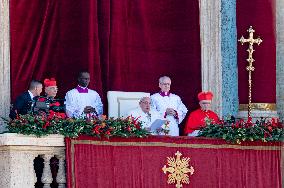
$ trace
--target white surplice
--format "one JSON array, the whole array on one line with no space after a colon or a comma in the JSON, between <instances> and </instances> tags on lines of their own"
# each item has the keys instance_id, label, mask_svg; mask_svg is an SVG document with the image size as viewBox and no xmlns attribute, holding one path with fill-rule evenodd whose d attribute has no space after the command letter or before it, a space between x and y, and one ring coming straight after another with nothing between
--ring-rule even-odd
<instances>
[{"instance_id":1,"label":"white surplice","mask_svg":"<svg viewBox=\"0 0 284 188\"><path fill-rule=\"evenodd\" d=\"M89 89L88 88L88 93L79 93L77 89L75 88L67 92L65 97L66 113L68 117L72 117L76 118L83 117L84 115L83 111L86 106L89 106L94 107L98 115L102 115L103 111L103 105L101 99L99 95L96 91Z\"/></svg>"},{"instance_id":2,"label":"white surplice","mask_svg":"<svg viewBox=\"0 0 284 188\"><path fill-rule=\"evenodd\" d=\"M170 129L169 135L174 136L179 136L179 129L178 125L182 122L186 115L187 111L188 111L186 107L182 102L180 97L174 94L170 93L170 95L168 96L162 96L158 93L154 93L156 94L151 95L151 108L157 110L160 114L161 116L165 116L166 110L168 108L173 108L177 113L177 118L171 115L166 115L166 119L170 122L169 127L169 131Z\"/></svg>"},{"instance_id":3,"label":"white surplice","mask_svg":"<svg viewBox=\"0 0 284 188\"><path fill-rule=\"evenodd\" d=\"M128 116L131 116L135 118L135 119L138 118L138 119L142 124L143 128L150 128L153 122L158 119L165 119L158 112L154 110L150 110L149 113L147 113L143 112L141 108L139 107L135 109L128 112ZM164 128L164 126L161 127ZM153 134L155 134L154 132Z\"/></svg>"}]
</instances>

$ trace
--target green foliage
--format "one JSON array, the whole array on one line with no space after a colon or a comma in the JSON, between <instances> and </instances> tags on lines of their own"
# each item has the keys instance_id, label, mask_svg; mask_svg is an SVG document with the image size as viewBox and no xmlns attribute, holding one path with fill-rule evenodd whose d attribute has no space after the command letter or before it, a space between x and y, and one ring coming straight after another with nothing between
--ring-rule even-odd
<instances>
[{"instance_id":1,"label":"green foliage","mask_svg":"<svg viewBox=\"0 0 284 188\"><path fill-rule=\"evenodd\" d=\"M12 120L3 120L7 122L7 127L10 132L28 135L34 135L39 137L51 134L60 134L66 137L76 138L80 135L86 135L98 137L110 137L114 136L121 137L145 137L151 133L142 127L140 122L136 120L132 117L125 118L111 119L113 118L107 119L104 115L100 118L82 119L76 119L70 118L64 119L58 116L47 117L44 115L34 115L28 114L26 115L19 115L16 119Z\"/></svg>"},{"instance_id":2,"label":"green foliage","mask_svg":"<svg viewBox=\"0 0 284 188\"><path fill-rule=\"evenodd\" d=\"M257 121L253 124L250 118L246 123L242 120L235 122L230 120L222 121L218 124L214 124L208 123L206 127L202 128L198 136L203 137L219 138L224 139L229 142L240 144L241 142L248 141L257 141L259 140L264 142L273 141L284 141L284 131L282 123L279 122L275 117L268 121L262 118L262 119Z\"/></svg>"}]
</instances>

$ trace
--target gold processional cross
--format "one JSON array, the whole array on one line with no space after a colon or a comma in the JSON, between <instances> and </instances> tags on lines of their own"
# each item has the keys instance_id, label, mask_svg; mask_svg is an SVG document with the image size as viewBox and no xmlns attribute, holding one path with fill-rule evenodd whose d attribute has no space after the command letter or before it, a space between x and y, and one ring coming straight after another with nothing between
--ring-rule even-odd
<instances>
[{"instance_id":1,"label":"gold processional cross","mask_svg":"<svg viewBox=\"0 0 284 188\"><path fill-rule=\"evenodd\" d=\"M251 101L252 97L251 93L252 89L252 80L251 75L255 68L252 63L255 61L252 56L253 52L255 51L253 48L253 44L255 43L259 45L262 41L259 36L257 39L255 39L253 38L253 34L255 31L252 27L251 25L250 27L247 31L249 32L249 38L247 39L246 40L243 36L237 41L241 42L242 46L245 43L249 43L249 47L247 50L249 54L248 59L246 59L249 64L248 65L246 68L249 74L248 81L249 92L248 93L248 117L251 117Z\"/></svg>"}]
</instances>

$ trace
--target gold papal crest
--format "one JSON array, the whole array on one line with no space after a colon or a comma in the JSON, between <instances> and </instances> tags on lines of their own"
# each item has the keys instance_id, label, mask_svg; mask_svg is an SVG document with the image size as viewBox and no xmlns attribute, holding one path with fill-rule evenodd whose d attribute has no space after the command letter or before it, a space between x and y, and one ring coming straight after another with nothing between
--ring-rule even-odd
<instances>
[{"instance_id":1,"label":"gold papal crest","mask_svg":"<svg viewBox=\"0 0 284 188\"><path fill-rule=\"evenodd\" d=\"M167 183L169 184L173 184L176 183L176 188L181 188L182 186L183 188L182 183L189 184L189 177L188 173L190 173L191 176L194 173L194 169L191 165L189 168L189 164L190 158L188 157L183 157L181 160L181 156L182 154L178 151L175 153L176 157L177 158L171 157L167 157L167 165L164 165L164 167L162 169L165 174L168 172L169 172ZM168 165L169 167L166 166Z\"/></svg>"}]
</instances>

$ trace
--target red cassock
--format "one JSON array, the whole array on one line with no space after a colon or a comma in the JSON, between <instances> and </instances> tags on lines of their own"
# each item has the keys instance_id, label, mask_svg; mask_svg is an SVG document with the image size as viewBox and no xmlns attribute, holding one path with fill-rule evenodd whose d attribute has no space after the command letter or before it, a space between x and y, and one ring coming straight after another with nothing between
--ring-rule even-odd
<instances>
[{"instance_id":1,"label":"red cassock","mask_svg":"<svg viewBox=\"0 0 284 188\"><path fill-rule=\"evenodd\" d=\"M210 119L214 123L220 122L219 121L218 115L214 112L209 110L207 111L206 112L200 109L198 109L192 112L187 120L185 127L185 133L187 134L191 133L195 130L199 130L201 128L199 127L204 127L206 122L205 123L206 118Z\"/></svg>"}]
</instances>

